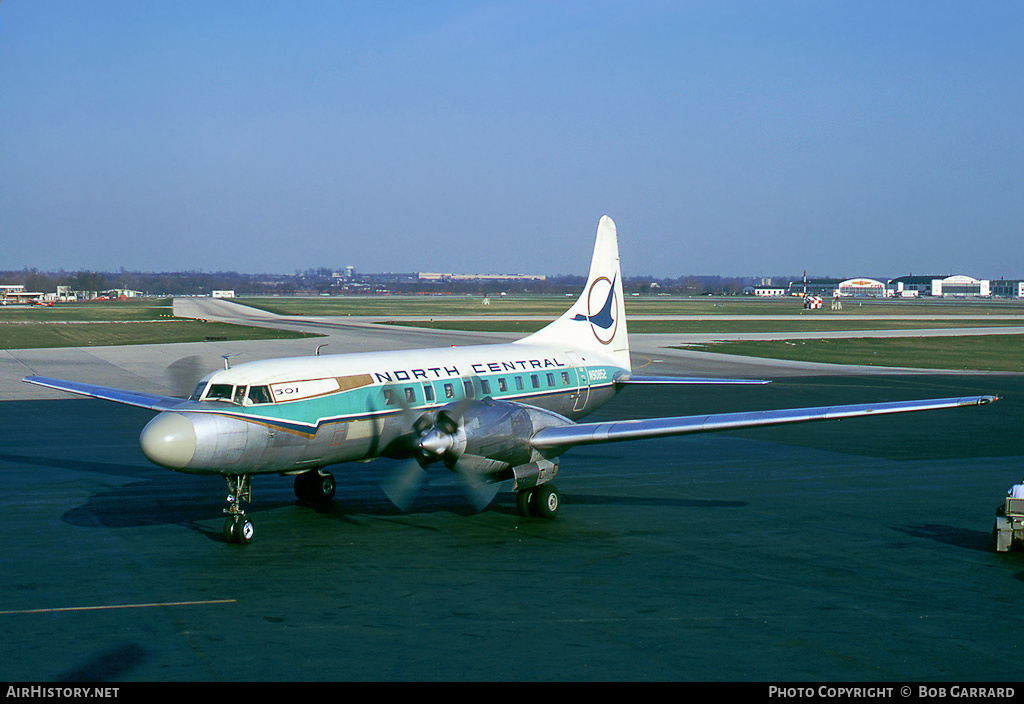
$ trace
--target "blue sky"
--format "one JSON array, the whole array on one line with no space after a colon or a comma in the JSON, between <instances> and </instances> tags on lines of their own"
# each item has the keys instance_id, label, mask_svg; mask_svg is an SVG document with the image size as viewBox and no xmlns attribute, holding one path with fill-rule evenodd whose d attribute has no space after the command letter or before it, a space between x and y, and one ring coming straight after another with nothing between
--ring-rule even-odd
<instances>
[{"instance_id":1,"label":"blue sky","mask_svg":"<svg viewBox=\"0 0 1024 704\"><path fill-rule=\"evenodd\" d=\"M324 266L368 271L446 271L466 273L585 273L599 216L609 214L618 224L624 275L680 276L685 274L858 276L963 273L983 278L1024 278L1024 4L1017 1L658 1L274 1L2 0L0 21L0 269L291 272Z\"/></svg>"}]
</instances>

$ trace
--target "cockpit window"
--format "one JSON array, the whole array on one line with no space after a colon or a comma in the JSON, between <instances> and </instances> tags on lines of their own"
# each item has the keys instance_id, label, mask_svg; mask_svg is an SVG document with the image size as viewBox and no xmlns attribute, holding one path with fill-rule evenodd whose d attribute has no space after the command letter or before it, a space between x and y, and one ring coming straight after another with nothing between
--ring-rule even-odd
<instances>
[{"instance_id":1,"label":"cockpit window","mask_svg":"<svg viewBox=\"0 0 1024 704\"><path fill-rule=\"evenodd\" d=\"M234 388L233 385L227 384L211 384L207 393L205 401L206 400L214 401L212 400L230 401L232 400Z\"/></svg>"},{"instance_id":2,"label":"cockpit window","mask_svg":"<svg viewBox=\"0 0 1024 704\"><path fill-rule=\"evenodd\" d=\"M273 402L268 386L250 386L248 394L248 400L254 404L264 404Z\"/></svg>"},{"instance_id":3,"label":"cockpit window","mask_svg":"<svg viewBox=\"0 0 1024 704\"><path fill-rule=\"evenodd\" d=\"M201 398L202 394L206 387L206 382L200 382L194 391L191 395L188 400L193 401L197 401Z\"/></svg>"}]
</instances>

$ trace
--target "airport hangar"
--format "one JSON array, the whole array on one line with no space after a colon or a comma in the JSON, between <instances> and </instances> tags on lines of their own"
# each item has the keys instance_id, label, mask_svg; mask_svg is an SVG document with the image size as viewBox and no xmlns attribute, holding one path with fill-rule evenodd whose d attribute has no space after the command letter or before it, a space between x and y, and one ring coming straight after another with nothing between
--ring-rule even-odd
<instances>
[{"instance_id":1,"label":"airport hangar","mask_svg":"<svg viewBox=\"0 0 1024 704\"><path fill-rule=\"evenodd\" d=\"M962 275L945 276L903 276L883 282L876 279L861 277L847 279L821 278L794 280L786 286L765 284L753 288L756 296L781 296L862 297L993 297L1024 298L1024 280L1003 280L993 281Z\"/></svg>"}]
</instances>

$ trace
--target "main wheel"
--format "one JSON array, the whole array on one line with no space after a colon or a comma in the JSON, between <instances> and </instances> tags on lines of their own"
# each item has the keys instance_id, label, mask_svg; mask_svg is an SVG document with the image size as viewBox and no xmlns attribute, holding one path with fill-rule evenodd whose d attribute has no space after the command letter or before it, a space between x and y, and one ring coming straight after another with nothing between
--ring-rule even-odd
<instances>
[{"instance_id":1,"label":"main wheel","mask_svg":"<svg viewBox=\"0 0 1024 704\"><path fill-rule=\"evenodd\" d=\"M331 473L320 470L315 470L296 475L294 483L294 490L297 497L300 501L312 503L326 503L333 499L336 489L335 479Z\"/></svg>"},{"instance_id":2,"label":"main wheel","mask_svg":"<svg viewBox=\"0 0 1024 704\"><path fill-rule=\"evenodd\" d=\"M560 495L557 488L549 484L545 484L534 490L534 496L531 504L534 515L544 518L552 519L557 516L560 506Z\"/></svg>"},{"instance_id":3,"label":"main wheel","mask_svg":"<svg viewBox=\"0 0 1024 704\"><path fill-rule=\"evenodd\" d=\"M525 518L533 515L532 505L534 502L534 496L535 492L533 489L529 489L518 492L516 499L516 505L518 513Z\"/></svg>"}]
</instances>

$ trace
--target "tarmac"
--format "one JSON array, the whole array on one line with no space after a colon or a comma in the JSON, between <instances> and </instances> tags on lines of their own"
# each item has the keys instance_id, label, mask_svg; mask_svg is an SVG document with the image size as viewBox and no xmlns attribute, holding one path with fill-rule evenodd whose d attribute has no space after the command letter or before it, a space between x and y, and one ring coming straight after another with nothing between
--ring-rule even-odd
<instances>
[{"instance_id":1,"label":"tarmac","mask_svg":"<svg viewBox=\"0 0 1024 704\"><path fill-rule=\"evenodd\" d=\"M345 319L277 319L219 302L195 315L296 327L327 336L302 340L11 351L0 357L0 682L507 681L1006 682L1016 681L1024 646L1019 611L1024 585L1024 554L994 552L991 533L996 505L1024 472L1024 375L948 373L794 364L665 349L663 336L631 336L635 367L651 373L768 378L773 384L747 387L629 388L591 418L595 420L991 393L1001 398L990 406L580 448L565 454L556 480L565 501L557 521L520 518L507 490L482 512L472 510L454 476L441 468L406 514L390 506L379 483L401 464L385 460L332 467L339 489L332 507L318 510L297 504L289 477L257 477L248 513L256 525L256 540L246 547L223 542L223 480L176 474L153 466L141 455L137 437L152 413L111 403L73 398L19 382L32 373L166 394L181 385L181 359L192 373L219 368L228 353L237 361L301 354L330 353L501 341L508 336L386 327Z\"/></svg>"}]
</instances>

